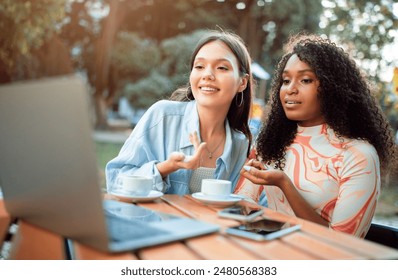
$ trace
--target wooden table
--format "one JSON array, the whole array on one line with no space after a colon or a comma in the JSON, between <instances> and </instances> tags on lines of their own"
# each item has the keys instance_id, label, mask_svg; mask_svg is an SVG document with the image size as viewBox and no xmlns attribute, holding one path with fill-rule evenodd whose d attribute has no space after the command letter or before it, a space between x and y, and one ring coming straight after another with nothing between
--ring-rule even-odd
<instances>
[{"instance_id":1,"label":"wooden table","mask_svg":"<svg viewBox=\"0 0 398 280\"><path fill-rule=\"evenodd\" d=\"M276 220L302 224L302 229L276 240L260 242L232 236L225 234L224 229L229 226L239 225L238 221L220 218L216 214L219 209L205 205L190 196L164 195L163 197L148 203L139 203L138 205L159 211L193 218L220 225L221 229L219 232L182 241L165 244L132 252L113 254L100 252L84 245L74 242L73 247L76 259L89 259L93 260L104 259L116 259L171 260L175 259L194 260L238 260L271 259L277 260L290 259L301 259L305 260L320 259L398 259L398 250L354 237L347 234L337 232L311 222L281 214L266 208L263 215ZM29 260L34 259L66 259L64 237L19 220L16 232L8 238L11 245L8 258ZM3 202L0 198L0 247L7 236L12 219L5 210Z\"/></svg>"}]
</instances>

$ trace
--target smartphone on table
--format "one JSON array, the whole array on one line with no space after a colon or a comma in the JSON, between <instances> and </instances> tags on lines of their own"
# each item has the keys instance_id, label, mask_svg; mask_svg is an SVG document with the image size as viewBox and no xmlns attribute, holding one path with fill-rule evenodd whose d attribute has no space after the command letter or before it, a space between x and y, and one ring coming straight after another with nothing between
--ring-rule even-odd
<instances>
[{"instance_id":1,"label":"smartphone on table","mask_svg":"<svg viewBox=\"0 0 398 280\"><path fill-rule=\"evenodd\" d=\"M218 216L225 218L233 219L246 222L251 221L255 218L263 214L263 210L262 207L254 205L238 205L236 206L230 207L222 209L223 210L218 211Z\"/></svg>"},{"instance_id":2,"label":"smartphone on table","mask_svg":"<svg viewBox=\"0 0 398 280\"><path fill-rule=\"evenodd\" d=\"M281 222L268 219L263 217L262 219L257 219L254 221L248 222L239 226L227 228L226 231L227 234L243 237L258 241L272 240L283 236L300 229L301 225L297 224L293 224L286 222Z\"/></svg>"}]
</instances>

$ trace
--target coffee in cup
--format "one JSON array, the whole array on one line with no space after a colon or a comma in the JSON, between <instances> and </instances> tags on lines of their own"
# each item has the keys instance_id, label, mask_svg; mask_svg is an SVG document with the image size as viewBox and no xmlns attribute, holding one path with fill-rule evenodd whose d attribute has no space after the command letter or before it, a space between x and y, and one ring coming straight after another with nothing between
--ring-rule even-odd
<instances>
[{"instance_id":1,"label":"coffee in cup","mask_svg":"<svg viewBox=\"0 0 398 280\"><path fill-rule=\"evenodd\" d=\"M136 175L122 174L121 174L117 177L116 184L118 189L127 194L135 196L149 196L147 195L151 192L153 185L153 181L152 177Z\"/></svg>"},{"instance_id":2,"label":"coffee in cup","mask_svg":"<svg viewBox=\"0 0 398 280\"><path fill-rule=\"evenodd\" d=\"M231 182L227 180L213 179L203 179L202 181L201 188L201 193L207 196L214 196L225 197L230 195L232 190L231 189Z\"/></svg>"}]
</instances>

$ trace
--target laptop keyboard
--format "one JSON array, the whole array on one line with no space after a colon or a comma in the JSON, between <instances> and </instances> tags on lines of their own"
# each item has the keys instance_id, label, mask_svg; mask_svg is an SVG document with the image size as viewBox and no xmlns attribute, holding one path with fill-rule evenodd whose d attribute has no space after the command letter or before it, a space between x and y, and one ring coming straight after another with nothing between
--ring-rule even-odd
<instances>
[{"instance_id":1,"label":"laptop keyboard","mask_svg":"<svg viewBox=\"0 0 398 280\"><path fill-rule=\"evenodd\" d=\"M123 241L150 236L164 235L168 231L161 230L148 224L148 223L130 218L128 218L118 215L107 209L105 209L105 214L108 230L111 240L116 241Z\"/></svg>"}]
</instances>

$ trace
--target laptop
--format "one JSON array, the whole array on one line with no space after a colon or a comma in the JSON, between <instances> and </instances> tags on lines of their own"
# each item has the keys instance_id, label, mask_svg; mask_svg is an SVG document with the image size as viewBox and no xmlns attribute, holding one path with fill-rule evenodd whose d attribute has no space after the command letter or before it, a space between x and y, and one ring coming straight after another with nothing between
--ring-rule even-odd
<instances>
[{"instance_id":1,"label":"laptop","mask_svg":"<svg viewBox=\"0 0 398 280\"><path fill-rule=\"evenodd\" d=\"M128 203L109 200L103 200L99 181L94 142L92 136L88 89L83 79L78 76L64 76L16 83L0 86L0 187L3 193L6 208L12 217L18 218L84 244L105 252L116 252L136 250L141 248L194 237L218 231L219 226L188 218L170 215L154 211Z\"/></svg>"}]
</instances>

